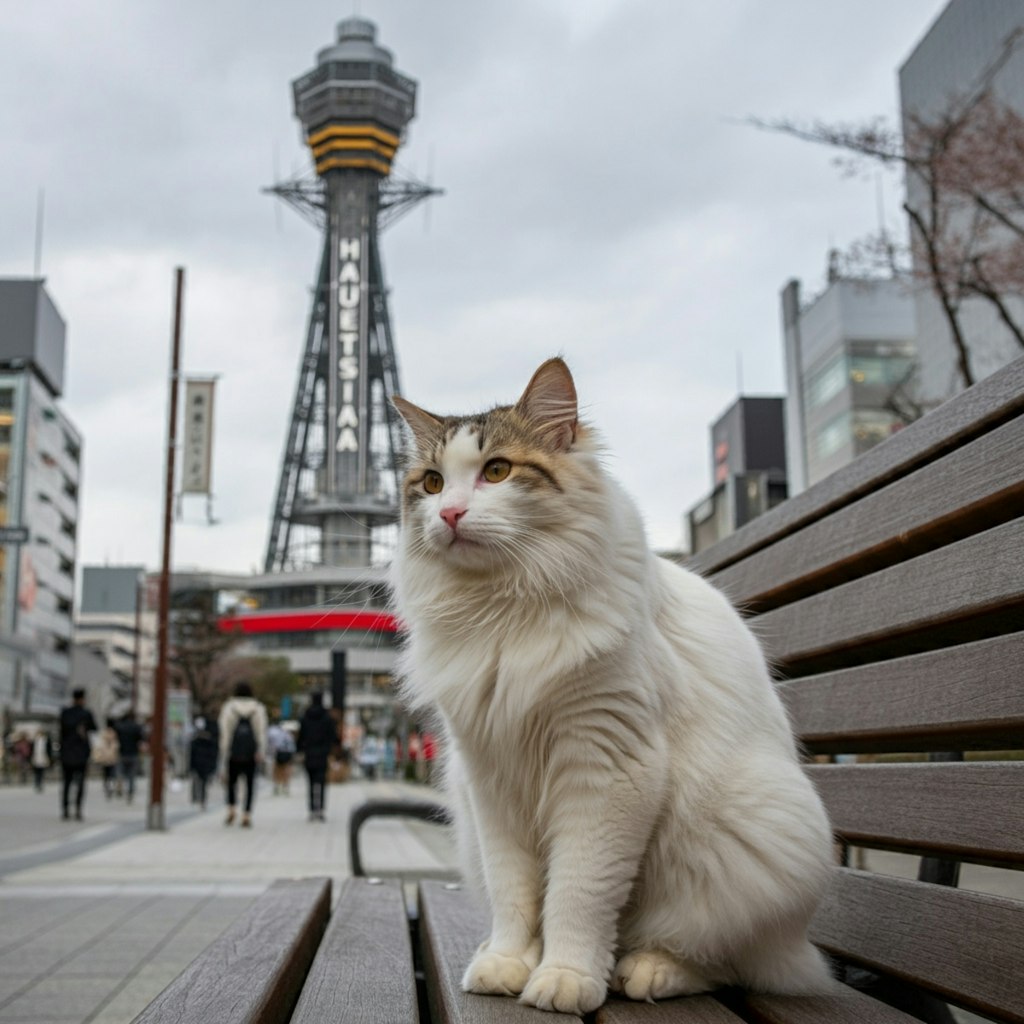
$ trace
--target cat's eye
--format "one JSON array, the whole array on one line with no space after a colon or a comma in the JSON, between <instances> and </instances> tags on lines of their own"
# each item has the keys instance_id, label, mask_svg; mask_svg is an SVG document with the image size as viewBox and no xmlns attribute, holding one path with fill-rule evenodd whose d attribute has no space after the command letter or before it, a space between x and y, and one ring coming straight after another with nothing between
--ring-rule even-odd
<instances>
[{"instance_id":1,"label":"cat's eye","mask_svg":"<svg viewBox=\"0 0 1024 1024\"><path fill-rule=\"evenodd\" d=\"M500 482L507 478L511 471L511 463L504 459L492 459L484 466L483 473L484 479L492 483Z\"/></svg>"},{"instance_id":2,"label":"cat's eye","mask_svg":"<svg viewBox=\"0 0 1024 1024\"><path fill-rule=\"evenodd\" d=\"M436 494L442 491L444 484L444 480L440 473L432 470L427 471L423 479L423 485L426 492L430 494Z\"/></svg>"}]
</instances>

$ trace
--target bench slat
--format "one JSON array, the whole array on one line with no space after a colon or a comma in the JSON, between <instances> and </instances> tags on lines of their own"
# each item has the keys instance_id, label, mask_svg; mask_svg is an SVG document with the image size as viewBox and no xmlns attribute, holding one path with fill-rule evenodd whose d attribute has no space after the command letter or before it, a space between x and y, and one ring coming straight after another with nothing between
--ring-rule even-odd
<instances>
[{"instance_id":1,"label":"bench slat","mask_svg":"<svg viewBox=\"0 0 1024 1024\"><path fill-rule=\"evenodd\" d=\"M813 920L810 938L828 952L918 984L951 1001L980 1012L1024 1023L1024 902L837 867L826 896Z\"/></svg>"},{"instance_id":2,"label":"bench slat","mask_svg":"<svg viewBox=\"0 0 1024 1024\"><path fill-rule=\"evenodd\" d=\"M418 1019L417 997L408 921L401 884L398 880L374 883L362 878L352 878L345 881L329 926L302 990L291 1024L322 1024L327 1021L349 1024L414 1024Z\"/></svg>"},{"instance_id":3,"label":"bench slat","mask_svg":"<svg viewBox=\"0 0 1024 1024\"><path fill-rule=\"evenodd\" d=\"M855 459L828 477L695 556L688 565L704 575L712 574L868 493L872 492L1019 413L1024 407L1024 358L1020 358Z\"/></svg>"},{"instance_id":4,"label":"bench slat","mask_svg":"<svg viewBox=\"0 0 1024 1024\"><path fill-rule=\"evenodd\" d=\"M136 1018L133 1024L197 1024L286 1024L326 926L330 909L330 879L316 878L276 882L186 969Z\"/></svg>"},{"instance_id":5,"label":"bench slat","mask_svg":"<svg viewBox=\"0 0 1024 1024\"><path fill-rule=\"evenodd\" d=\"M468 963L489 930L489 918L479 903L464 889L454 889L439 882L420 882L421 940L432 1022L441 1024L535 1024L539 1018L534 1008L521 1005L512 998L472 995L461 991L460 982ZM597 1011L597 1024L714 1024L739 1024L739 1019L710 997L696 997L651 1004L612 999ZM545 1012L543 1022L578 1024L580 1019L573 1015Z\"/></svg>"},{"instance_id":6,"label":"bench slat","mask_svg":"<svg viewBox=\"0 0 1024 1024\"><path fill-rule=\"evenodd\" d=\"M466 889L441 882L420 882L420 932L427 992L433 1024L537 1024L537 1011L509 997L475 995L461 991L461 979L473 955L488 933L490 924L487 913ZM580 1017L552 1012L544 1015L544 1024L579 1024Z\"/></svg>"},{"instance_id":7,"label":"bench slat","mask_svg":"<svg viewBox=\"0 0 1024 1024\"><path fill-rule=\"evenodd\" d=\"M985 626L967 625L968 630L986 629L991 633L1017 631L1024 625L1024 520L1016 520L900 564L758 616L754 621L771 659L791 673L796 665L801 673L839 666L841 662L876 660L866 648L874 645L874 653L905 653L908 646L940 647L961 636L955 628L985 614L989 622ZM912 636L927 630L942 634L931 639ZM980 639L977 634L964 639Z\"/></svg>"},{"instance_id":8,"label":"bench slat","mask_svg":"<svg viewBox=\"0 0 1024 1024\"><path fill-rule=\"evenodd\" d=\"M881 845L890 848L939 854L1003 866L1024 866L1024 762L978 763L835 765L809 766L808 771L828 809L835 831L846 841L863 845Z\"/></svg>"},{"instance_id":9,"label":"bench slat","mask_svg":"<svg viewBox=\"0 0 1024 1024\"><path fill-rule=\"evenodd\" d=\"M653 1003L634 1002L613 997L597 1011L595 1024L742 1024L742 1020L710 995L699 995Z\"/></svg>"},{"instance_id":10,"label":"bench slat","mask_svg":"<svg viewBox=\"0 0 1024 1024\"><path fill-rule=\"evenodd\" d=\"M1018 454L1024 450L1024 417L1017 417L988 434L788 537L714 576L712 581L743 608L758 609L777 606L843 581L865 575L1012 518L1011 510L1024 506L1024 469Z\"/></svg>"},{"instance_id":11,"label":"bench slat","mask_svg":"<svg viewBox=\"0 0 1024 1024\"><path fill-rule=\"evenodd\" d=\"M781 683L778 689L804 746L812 753L901 752L949 750L1010 749L1020 746L1024 731L1024 632L964 645Z\"/></svg>"},{"instance_id":12,"label":"bench slat","mask_svg":"<svg viewBox=\"0 0 1024 1024\"><path fill-rule=\"evenodd\" d=\"M743 1004L750 1024L832 1024L919 1024L919 1019L852 989L848 989L840 995L824 997L789 997L745 994Z\"/></svg>"}]
</instances>

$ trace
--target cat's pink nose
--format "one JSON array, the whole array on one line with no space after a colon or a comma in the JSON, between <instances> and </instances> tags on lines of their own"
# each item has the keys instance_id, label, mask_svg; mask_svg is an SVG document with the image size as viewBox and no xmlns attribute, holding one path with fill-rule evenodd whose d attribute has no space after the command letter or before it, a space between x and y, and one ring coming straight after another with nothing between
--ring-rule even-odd
<instances>
[{"instance_id":1,"label":"cat's pink nose","mask_svg":"<svg viewBox=\"0 0 1024 1024\"><path fill-rule=\"evenodd\" d=\"M444 508L440 510L440 516L452 530L456 530L458 522L465 514L467 509L463 507L451 506L453 507Z\"/></svg>"}]
</instances>

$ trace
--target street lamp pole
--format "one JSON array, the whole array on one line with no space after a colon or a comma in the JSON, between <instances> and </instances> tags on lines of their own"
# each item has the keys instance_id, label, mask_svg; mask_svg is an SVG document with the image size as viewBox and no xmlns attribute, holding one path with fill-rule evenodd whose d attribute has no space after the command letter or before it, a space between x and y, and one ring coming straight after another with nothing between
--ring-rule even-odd
<instances>
[{"instance_id":1,"label":"street lamp pole","mask_svg":"<svg viewBox=\"0 0 1024 1024\"><path fill-rule=\"evenodd\" d=\"M184 268L178 266L175 273L175 299L169 397L169 415L167 441L162 560L159 593L158 620L158 659L154 685L153 715L149 743L151 756L150 797L146 827L150 830L164 830L166 826L164 795L165 733L167 710L167 685L168 667L171 541L177 431L177 404L180 360L182 312L184 284Z\"/></svg>"}]
</instances>

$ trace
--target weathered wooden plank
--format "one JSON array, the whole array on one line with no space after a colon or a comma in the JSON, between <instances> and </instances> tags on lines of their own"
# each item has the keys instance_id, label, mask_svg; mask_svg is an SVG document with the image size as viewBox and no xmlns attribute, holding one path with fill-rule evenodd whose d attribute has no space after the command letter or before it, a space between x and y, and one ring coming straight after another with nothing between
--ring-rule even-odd
<instances>
[{"instance_id":1,"label":"weathered wooden plank","mask_svg":"<svg viewBox=\"0 0 1024 1024\"><path fill-rule=\"evenodd\" d=\"M351 877L344 884L330 923L302 990L291 1024L322 1024L327 1021L349 1024L414 1024L418 1019L417 997L408 921L401 884L398 880L378 881Z\"/></svg>"},{"instance_id":2,"label":"weathered wooden plank","mask_svg":"<svg viewBox=\"0 0 1024 1024\"><path fill-rule=\"evenodd\" d=\"M700 995L681 998L671 999L655 1003L636 1002L613 997L596 1012L595 1024L742 1024L742 1019L710 995Z\"/></svg>"},{"instance_id":3,"label":"weathered wooden plank","mask_svg":"<svg viewBox=\"0 0 1024 1024\"><path fill-rule=\"evenodd\" d=\"M1024 902L842 868L835 870L829 890L812 922L811 939L828 952L918 984L948 1000L1002 1020L1024 1023Z\"/></svg>"},{"instance_id":4,"label":"weathered wooden plank","mask_svg":"<svg viewBox=\"0 0 1024 1024\"><path fill-rule=\"evenodd\" d=\"M832 765L809 766L808 771L827 808L836 834L853 844L941 854L952 857L1011 867L1024 867L1024 762L990 762L976 763Z\"/></svg>"},{"instance_id":5,"label":"weathered wooden plank","mask_svg":"<svg viewBox=\"0 0 1024 1024\"><path fill-rule=\"evenodd\" d=\"M1024 741L1024 633L1016 633L955 647L780 683L779 691L802 743L810 753L904 752L944 750L1015 749Z\"/></svg>"},{"instance_id":6,"label":"weathered wooden plank","mask_svg":"<svg viewBox=\"0 0 1024 1024\"><path fill-rule=\"evenodd\" d=\"M1009 422L829 516L721 571L711 581L742 607L756 611L776 606L847 580L856 578L1015 517L1024 505L1024 415Z\"/></svg>"},{"instance_id":7,"label":"weathered wooden plank","mask_svg":"<svg viewBox=\"0 0 1024 1024\"><path fill-rule=\"evenodd\" d=\"M1024 358L1020 358L857 458L828 477L695 556L688 565L703 574L710 575L789 534L910 472L929 461L963 444L1024 410Z\"/></svg>"},{"instance_id":8,"label":"weathered wooden plank","mask_svg":"<svg viewBox=\"0 0 1024 1024\"><path fill-rule=\"evenodd\" d=\"M539 1021L538 1012L507 997L473 995L462 992L460 982L467 965L490 927L486 912L465 890L436 882L421 882L420 887L421 939L428 996L433 1024L526 1024ZM664 1001L658 1004L637 1003L613 998L596 1012L598 1024L739 1024L739 1019L709 996ZM544 1022L579 1022L579 1017L556 1013L543 1015Z\"/></svg>"},{"instance_id":9,"label":"weathered wooden plank","mask_svg":"<svg viewBox=\"0 0 1024 1024\"><path fill-rule=\"evenodd\" d=\"M786 997L748 994L743 997L744 1015L751 1024L919 1024L918 1019L852 989L848 989L842 994L824 997Z\"/></svg>"},{"instance_id":10,"label":"weathered wooden plank","mask_svg":"<svg viewBox=\"0 0 1024 1024\"><path fill-rule=\"evenodd\" d=\"M919 637L925 646L945 646L958 635L953 626L1004 633L1024 628L1024 520L1016 520L865 577L763 614L753 620L771 659L788 674L803 674L845 663L873 661L871 647L883 652L912 653L915 648L909 639L914 633L944 631L930 643ZM994 621L979 626L977 618L987 613ZM828 657L839 651L846 652L842 658ZM795 663L803 663L797 673L791 669Z\"/></svg>"},{"instance_id":11,"label":"weathered wooden plank","mask_svg":"<svg viewBox=\"0 0 1024 1024\"><path fill-rule=\"evenodd\" d=\"M510 997L478 995L462 992L461 979L472 957L489 932L490 922L487 913L468 891L454 883L426 882L420 883L420 938L432 1024L537 1024L537 1009L520 1004ZM578 1024L580 1017L552 1012L544 1015L544 1024Z\"/></svg>"},{"instance_id":12,"label":"weathered wooden plank","mask_svg":"<svg viewBox=\"0 0 1024 1024\"><path fill-rule=\"evenodd\" d=\"M276 882L149 1005L132 1024L209 1024L287 1024L327 923L330 907L330 879L319 878Z\"/></svg>"}]
</instances>

